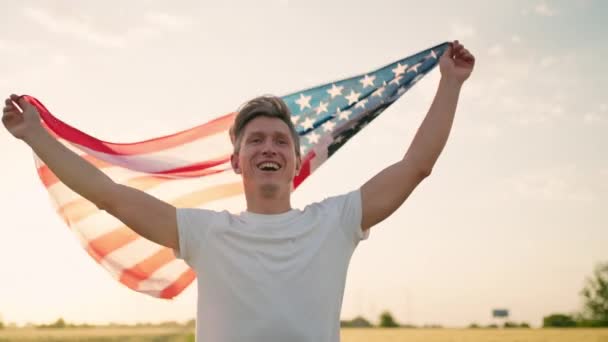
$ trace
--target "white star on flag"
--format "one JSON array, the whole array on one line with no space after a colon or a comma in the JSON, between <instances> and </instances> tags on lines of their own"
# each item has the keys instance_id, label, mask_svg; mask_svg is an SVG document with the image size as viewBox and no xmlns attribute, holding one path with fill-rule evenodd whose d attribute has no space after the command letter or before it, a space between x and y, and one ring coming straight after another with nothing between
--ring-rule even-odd
<instances>
[{"instance_id":1,"label":"white star on flag","mask_svg":"<svg viewBox=\"0 0 608 342\"><path fill-rule=\"evenodd\" d=\"M381 87L379 88L375 91L373 92L372 96L376 96L381 97L383 92L385 89L385 87Z\"/></svg>"},{"instance_id":2,"label":"white star on flag","mask_svg":"<svg viewBox=\"0 0 608 342\"><path fill-rule=\"evenodd\" d=\"M361 94L356 92L353 90L351 90L351 93L347 96L345 97L347 98L349 103L348 104L350 105L358 101L359 97Z\"/></svg>"},{"instance_id":3,"label":"white star on flag","mask_svg":"<svg viewBox=\"0 0 608 342\"><path fill-rule=\"evenodd\" d=\"M308 140L308 142L312 144L317 143L320 137L316 132L312 132L307 136Z\"/></svg>"},{"instance_id":4,"label":"white star on flag","mask_svg":"<svg viewBox=\"0 0 608 342\"><path fill-rule=\"evenodd\" d=\"M296 125L300 117L301 116L291 116L291 120L294 125Z\"/></svg>"},{"instance_id":5,"label":"white star on flag","mask_svg":"<svg viewBox=\"0 0 608 342\"><path fill-rule=\"evenodd\" d=\"M397 76L399 77L395 77L389 84L399 84L399 82L402 78L402 76Z\"/></svg>"},{"instance_id":6,"label":"white star on flag","mask_svg":"<svg viewBox=\"0 0 608 342\"><path fill-rule=\"evenodd\" d=\"M331 121L328 121L322 126L325 132L331 132L334 128L336 124L335 123Z\"/></svg>"},{"instance_id":7,"label":"white star on flag","mask_svg":"<svg viewBox=\"0 0 608 342\"><path fill-rule=\"evenodd\" d=\"M337 96L342 95L342 90L345 88L342 86L337 86L334 84L333 84L331 89L328 89L327 91L331 96L332 99Z\"/></svg>"},{"instance_id":8,"label":"white star on flag","mask_svg":"<svg viewBox=\"0 0 608 342\"><path fill-rule=\"evenodd\" d=\"M406 70L408 66L407 64L403 65L400 63L398 63L397 67L391 70L395 74L395 78L396 77L404 73L405 73Z\"/></svg>"},{"instance_id":9,"label":"white star on flag","mask_svg":"<svg viewBox=\"0 0 608 342\"><path fill-rule=\"evenodd\" d=\"M311 108L310 103L312 96L305 96L302 94L300 94L300 98L299 99L295 101L300 107L300 110L302 110L305 108Z\"/></svg>"},{"instance_id":10,"label":"white star on flag","mask_svg":"<svg viewBox=\"0 0 608 342\"><path fill-rule=\"evenodd\" d=\"M349 117L352 112L349 110L344 111L340 112L339 117L340 120L348 120Z\"/></svg>"},{"instance_id":11,"label":"white star on flag","mask_svg":"<svg viewBox=\"0 0 608 342\"><path fill-rule=\"evenodd\" d=\"M413 71L416 73L418 72L418 66L419 68L422 64L423 63L418 63L414 65L408 69L408 72Z\"/></svg>"},{"instance_id":12,"label":"white star on flag","mask_svg":"<svg viewBox=\"0 0 608 342\"><path fill-rule=\"evenodd\" d=\"M376 76L373 76L365 75L365 77L359 81L362 85L363 88L369 87L373 87L374 85L373 83L376 78Z\"/></svg>"},{"instance_id":13,"label":"white star on flag","mask_svg":"<svg viewBox=\"0 0 608 342\"><path fill-rule=\"evenodd\" d=\"M323 112L328 112L327 105L328 107L328 103L322 102L321 101L318 107L317 106L316 112L317 114L321 114Z\"/></svg>"},{"instance_id":14,"label":"white star on flag","mask_svg":"<svg viewBox=\"0 0 608 342\"><path fill-rule=\"evenodd\" d=\"M307 129L312 129L314 126L314 121L310 118L308 117L300 124L302 128Z\"/></svg>"},{"instance_id":15,"label":"white star on flag","mask_svg":"<svg viewBox=\"0 0 608 342\"><path fill-rule=\"evenodd\" d=\"M364 108L368 101L369 100L365 99L359 102L354 106L357 108Z\"/></svg>"}]
</instances>

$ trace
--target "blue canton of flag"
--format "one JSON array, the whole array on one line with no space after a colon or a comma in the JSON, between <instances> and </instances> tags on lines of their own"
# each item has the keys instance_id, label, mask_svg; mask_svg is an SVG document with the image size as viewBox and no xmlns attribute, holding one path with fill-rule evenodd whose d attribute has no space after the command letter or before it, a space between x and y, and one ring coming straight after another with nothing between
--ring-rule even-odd
<instances>
[{"instance_id":1,"label":"blue canton of flag","mask_svg":"<svg viewBox=\"0 0 608 342\"><path fill-rule=\"evenodd\" d=\"M447 48L449 43L443 43L370 72L346 79L340 80L290 94L282 97L289 107L292 114L292 120L300 136L301 154L304 160L311 161L310 173L340 148L347 141L381 113L437 65L440 57Z\"/></svg>"}]
</instances>

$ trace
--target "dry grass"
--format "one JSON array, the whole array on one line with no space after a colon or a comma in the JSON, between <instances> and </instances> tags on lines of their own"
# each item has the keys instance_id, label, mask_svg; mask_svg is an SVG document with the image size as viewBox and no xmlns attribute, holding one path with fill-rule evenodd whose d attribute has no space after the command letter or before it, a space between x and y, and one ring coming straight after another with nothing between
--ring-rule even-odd
<instances>
[{"instance_id":1,"label":"dry grass","mask_svg":"<svg viewBox=\"0 0 608 342\"><path fill-rule=\"evenodd\" d=\"M608 342L608 329L364 329L351 328L342 330L342 342L503 342ZM0 341L90 341L106 342L111 341L142 341L171 342L194 341L191 329L186 331L175 328L93 328L89 329L8 329L0 331Z\"/></svg>"},{"instance_id":2,"label":"dry grass","mask_svg":"<svg viewBox=\"0 0 608 342\"><path fill-rule=\"evenodd\" d=\"M362 329L342 329L342 342L368 342L372 341L393 342L608 342L608 329L374 329L370 330Z\"/></svg>"}]
</instances>

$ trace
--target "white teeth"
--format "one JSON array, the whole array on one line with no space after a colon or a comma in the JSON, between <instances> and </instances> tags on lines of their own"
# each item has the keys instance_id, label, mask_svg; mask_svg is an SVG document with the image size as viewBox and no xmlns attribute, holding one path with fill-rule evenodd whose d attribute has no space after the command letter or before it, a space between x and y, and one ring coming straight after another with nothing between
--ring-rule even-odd
<instances>
[{"instance_id":1,"label":"white teeth","mask_svg":"<svg viewBox=\"0 0 608 342\"><path fill-rule=\"evenodd\" d=\"M280 165L276 163L272 162L265 162L258 165L258 168L264 170L276 170L280 169Z\"/></svg>"}]
</instances>

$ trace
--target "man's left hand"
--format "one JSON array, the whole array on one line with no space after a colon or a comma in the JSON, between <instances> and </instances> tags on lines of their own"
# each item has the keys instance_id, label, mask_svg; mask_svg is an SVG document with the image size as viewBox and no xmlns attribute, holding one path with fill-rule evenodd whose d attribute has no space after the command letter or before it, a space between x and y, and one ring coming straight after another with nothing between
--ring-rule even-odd
<instances>
[{"instance_id":1,"label":"man's left hand","mask_svg":"<svg viewBox=\"0 0 608 342\"><path fill-rule=\"evenodd\" d=\"M440 70L443 77L462 83L468 78L473 70L475 62L475 57L457 40L453 41L440 59Z\"/></svg>"}]
</instances>

